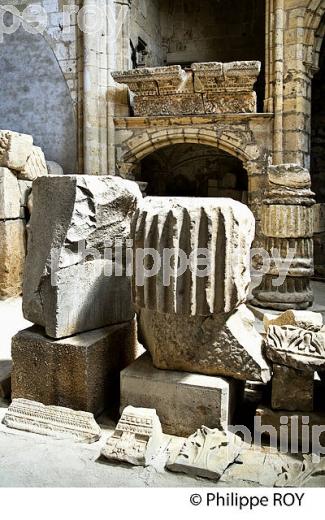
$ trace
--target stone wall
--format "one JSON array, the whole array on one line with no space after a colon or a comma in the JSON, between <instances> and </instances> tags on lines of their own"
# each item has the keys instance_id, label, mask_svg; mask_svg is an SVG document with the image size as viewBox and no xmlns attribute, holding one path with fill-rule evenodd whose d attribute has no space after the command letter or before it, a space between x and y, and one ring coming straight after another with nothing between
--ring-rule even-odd
<instances>
[{"instance_id":1,"label":"stone wall","mask_svg":"<svg viewBox=\"0 0 325 520\"><path fill-rule=\"evenodd\" d=\"M136 46L139 37L147 43L148 47L148 54L146 57L146 65L150 67L161 66L164 62L160 22L160 0L132 0L130 17L131 21L131 33L130 35L133 45Z\"/></svg>"}]
</instances>

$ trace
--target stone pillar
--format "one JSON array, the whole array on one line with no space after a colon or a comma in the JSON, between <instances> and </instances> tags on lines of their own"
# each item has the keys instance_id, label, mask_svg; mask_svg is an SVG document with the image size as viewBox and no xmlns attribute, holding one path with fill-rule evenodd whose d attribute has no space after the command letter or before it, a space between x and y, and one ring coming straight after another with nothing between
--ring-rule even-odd
<instances>
[{"instance_id":1,"label":"stone pillar","mask_svg":"<svg viewBox=\"0 0 325 520\"><path fill-rule=\"evenodd\" d=\"M315 202L310 188L311 184L309 172L300 166L292 164L284 164L276 166L270 166L268 172L269 189L263 202L262 213L262 232L265 238L265 249L271 259L269 272L264 276L261 285L255 289L253 303L259 306L272 308L280 310L293 309L305 309L312 305L313 295L310 286L310 278L313 274L313 206ZM279 265L286 272L280 273ZM281 274L285 277L284 281L279 278ZM287 259L288 264L284 265Z\"/></svg>"}]
</instances>

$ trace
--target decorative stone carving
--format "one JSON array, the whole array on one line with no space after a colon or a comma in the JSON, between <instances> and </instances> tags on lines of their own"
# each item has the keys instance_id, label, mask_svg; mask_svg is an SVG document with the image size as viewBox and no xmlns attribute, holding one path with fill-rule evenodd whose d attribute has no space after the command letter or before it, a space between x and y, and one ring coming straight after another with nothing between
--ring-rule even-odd
<instances>
[{"instance_id":1,"label":"decorative stone carving","mask_svg":"<svg viewBox=\"0 0 325 520\"><path fill-rule=\"evenodd\" d=\"M131 298L131 278L126 275L123 263L123 253L126 241L129 237L131 219L142 196L137 184L117 177L100 177L76 175L43 177L33 182L33 209L30 225L28 252L26 263L26 274L23 293L23 308L26 319L45 327L47 335L53 338L67 337L77 333L131 320L134 314ZM115 246L119 247L120 254L116 253Z\"/></svg>"},{"instance_id":2,"label":"decorative stone carving","mask_svg":"<svg viewBox=\"0 0 325 520\"><path fill-rule=\"evenodd\" d=\"M265 313L263 319L264 326L266 333L271 325L275 325L280 327L285 326L290 326L312 331L317 332L321 330L323 326L323 318L321 313L319 313L308 311L304 311L288 310L276 317L274 314L269 314Z\"/></svg>"},{"instance_id":3,"label":"decorative stone carving","mask_svg":"<svg viewBox=\"0 0 325 520\"><path fill-rule=\"evenodd\" d=\"M273 363L284 365L301 371L312 373L319 370L325 370L325 334L322 332L315 332L290 326L284 326L280 327L275 325L271 325L268 330L265 349L266 355Z\"/></svg>"},{"instance_id":4,"label":"decorative stone carving","mask_svg":"<svg viewBox=\"0 0 325 520\"><path fill-rule=\"evenodd\" d=\"M308 412L313 411L314 397L314 381L310 374L306 374L305 372L281 365L273 364L272 391L272 409L278 410L299 411L304 411Z\"/></svg>"},{"instance_id":5,"label":"decorative stone carving","mask_svg":"<svg viewBox=\"0 0 325 520\"><path fill-rule=\"evenodd\" d=\"M236 459L242 450L244 444L239 437L229 432L215 429L211 430L203 425L197 432L188 438L177 455L175 460L169 460L166 467L171 471L185 473L195 477L199 477L208 478L214 480L219 480L225 471Z\"/></svg>"},{"instance_id":6,"label":"decorative stone carving","mask_svg":"<svg viewBox=\"0 0 325 520\"><path fill-rule=\"evenodd\" d=\"M139 466L148 466L161 446L162 442L162 428L155 409L134 408L128 405L124 410L113 435L108 440L101 453L106 458L110 460L117 460Z\"/></svg>"},{"instance_id":7,"label":"decorative stone carving","mask_svg":"<svg viewBox=\"0 0 325 520\"><path fill-rule=\"evenodd\" d=\"M16 177L10 170L6 168L0 167L0 220L12 219L16 219L21 217L21 196L18 182Z\"/></svg>"},{"instance_id":8,"label":"decorative stone carving","mask_svg":"<svg viewBox=\"0 0 325 520\"><path fill-rule=\"evenodd\" d=\"M217 315L204 317L198 316L193 317L187 316L158 313L144 309L140 312L140 327L144 345L151 353L154 365L160 369L175 370L230 377L243 380L261 381L265 383L271 379L270 367L262 355L262 338L256 331L254 327L255 318L245 305L242 305L230 315Z\"/></svg>"},{"instance_id":9,"label":"decorative stone carving","mask_svg":"<svg viewBox=\"0 0 325 520\"><path fill-rule=\"evenodd\" d=\"M284 164L275 166L269 166L268 173L269 185L263 203L261 215L261 223L262 231L265 235L264 246L272 259L269 272L264 277L261 284L254 291L255 298L253 304L280 310L295 309L306 309L313 303L313 296L310 286L310 278L314 273L313 254L313 243L314 225L313 206L315 202L313 193L310 189L311 183L310 176L307 170L298 165L290 164ZM285 279L280 287L275 281L280 274L278 265L286 266Z\"/></svg>"},{"instance_id":10,"label":"decorative stone carving","mask_svg":"<svg viewBox=\"0 0 325 520\"><path fill-rule=\"evenodd\" d=\"M239 381L217 377L158 369L154 368L149 354L147 352L121 372L121 411L128 405L146 408L155 408L160 419L164 433L172 435L187 437L204 423L211 428L227 428L233 421L237 397L241 395L242 385Z\"/></svg>"},{"instance_id":11,"label":"decorative stone carving","mask_svg":"<svg viewBox=\"0 0 325 520\"><path fill-rule=\"evenodd\" d=\"M191 66L191 70L183 70L178 65L166 67L144 68L123 72L113 72L113 77L117 83L126 84L135 95L133 108L135 116L145 116L197 114L256 112L256 95L253 88L259 74L261 63L255 62L235 62L222 64L218 62L204 63L196 63Z\"/></svg>"},{"instance_id":12,"label":"decorative stone carving","mask_svg":"<svg viewBox=\"0 0 325 520\"><path fill-rule=\"evenodd\" d=\"M101 435L101 431L92 414L86 412L74 411L67 408L52 406L46 406L37 402L24 399L14 399L4 417L3 422L7 427L33 433L61 438L73 439L79 442L92 443L97 441Z\"/></svg>"},{"instance_id":13,"label":"decorative stone carving","mask_svg":"<svg viewBox=\"0 0 325 520\"><path fill-rule=\"evenodd\" d=\"M24 168L17 173L19 179L28 180L32 181L39 177L48 175L47 165L44 154L41 148L33 145L31 153L28 159Z\"/></svg>"},{"instance_id":14,"label":"decorative stone carving","mask_svg":"<svg viewBox=\"0 0 325 520\"><path fill-rule=\"evenodd\" d=\"M164 251L173 248L176 255L169 260L163 261L156 275L144 277L140 285L138 277L135 279L134 290L135 303L137 307L164 313L192 316L207 316L211 314L229 313L246 300L250 284L249 254L254 234L254 218L250 210L241 203L228 199L218 199L147 197L133 218L132 229L135 251L147 248L157 251L162 256ZM208 257L209 265L205 276L196 276L200 269L197 265L199 254L202 249ZM178 273L177 254L185 262L186 258L193 260L182 275ZM147 269L149 261L147 257L146 261ZM171 276L167 277L170 270Z\"/></svg>"},{"instance_id":15,"label":"decorative stone carving","mask_svg":"<svg viewBox=\"0 0 325 520\"><path fill-rule=\"evenodd\" d=\"M29 135L19 133L6 130L0 130L0 166L19 171L23 170L25 167L28 159L32 152L33 142L33 138Z\"/></svg>"}]
</instances>

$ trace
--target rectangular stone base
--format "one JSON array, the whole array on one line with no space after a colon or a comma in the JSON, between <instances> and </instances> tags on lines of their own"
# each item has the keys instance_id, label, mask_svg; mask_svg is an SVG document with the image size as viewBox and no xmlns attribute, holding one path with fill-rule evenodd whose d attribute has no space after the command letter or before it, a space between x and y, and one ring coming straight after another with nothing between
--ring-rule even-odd
<instances>
[{"instance_id":1,"label":"rectangular stone base","mask_svg":"<svg viewBox=\"0 0 325 520\"><path fill-rule=\"evenodd\" d=\"M161 422L164 433L174 435L188 437L203 425L211 428L215 428L220 426L227 427L232 421L236 400L237 390L243 386L234 380L216 377L166 370L160 370L153 367L151 356L147 352L121 373L121 400L120 413L126 406L131 405L135 407L152 408L156 409Z\"/></svg>"},{"instance_id":2,"label":"rectangular stone base","mask_svg":"<svg viewBox=\"0 0 325 520\"><path fill-rule=\"evenodd\" d=\"M261 427L266 429L271 427L276 433L278 446L282 445L285 449L286 437L288 438L288 447L292 450L293 447L298 447L305 452L317 448L318 444L325 447L325 412L292 412L284 410L280 411L275 411L261 406L256 411L256 416L261 419ZM270 437L269 431L265 431L265 436Z\"/></svg>"},{"instance_id":3,"label":"rectangular stone base","mask_svg":"<svg viewBox=\"0 0 325 520\"><path fill-rule=\"evenodd\" d=\"M12 356L13 362L12 385L12 398L23 398L40 402L46 405L55 405L93 413L97 416L107 408L118 411L119 395L119 383L120 371L137 358L137 345L135 341L134 322L129 322L100 329L61 340L52 340L45 336L42 328L35 326L18 333L12 340Z\"/></svg>"}]
</instances>

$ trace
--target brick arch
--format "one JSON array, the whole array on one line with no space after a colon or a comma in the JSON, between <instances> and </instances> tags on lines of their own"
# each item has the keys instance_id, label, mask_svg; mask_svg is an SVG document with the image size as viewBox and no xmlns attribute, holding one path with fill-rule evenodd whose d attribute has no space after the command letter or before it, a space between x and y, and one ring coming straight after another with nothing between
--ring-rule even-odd
<instances>
[{"instance_id":1,"label":"brick arch","mask_svg":"<svg viewBox=\"0 0 325 520\"><path fill-rule=\"evenodd\" d=\"M178 128L155 131L146 131L139 136L130 139L126 144L126 149L119 162L119 167L120 173L124 176L130 175L142 159L161 148L175 144L184 144L184 143L205 145L213 147L228 153L242 161L244 166L248 163L257 160L260 154L258 148L253 144L249 144L244 147L242 141L238 135L228 133L224 133L220 136L213 130L199 128L197 129L189 127L190 128Z\"/></svg>"},{"instance_id":2,"label":"brick arch","mask_svg":"<svg viewBox=\"0 0 325 520\"><path fill-rule=\"evenodd\" d=\"M307 8L304 22L305 32L305 59L306 65L310 67L312 74L318 70L320 50L325 34L325 0L311 0Z\"/></svg>"}]
</instances>

